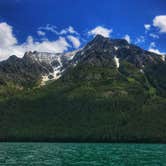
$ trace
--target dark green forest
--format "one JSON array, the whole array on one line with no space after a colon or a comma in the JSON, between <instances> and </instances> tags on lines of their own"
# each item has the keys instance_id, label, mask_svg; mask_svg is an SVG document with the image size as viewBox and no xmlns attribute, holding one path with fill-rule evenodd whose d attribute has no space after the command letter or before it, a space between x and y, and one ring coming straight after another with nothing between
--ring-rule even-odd
<instances>
[{"instance_id":1,"label":"dark green forest","mask_svg":"<svg viewBox=\"0 0 166 166\"><path fill-rule=\"evenodd\" d=\"M22 89L11 82L6 85L1 85L0 90L0 140L3 141L82 141L111 142L166 142L166 64L150 64L146 66L143 73L134 65L122 59L120 67L118 70L114 65L108 66L93 66L88 64L82 63L74 67L69 68L59 80L48 82L46 86L40 87L36 86L28 88L28 87Z\"/></svg>"}]
</instances>

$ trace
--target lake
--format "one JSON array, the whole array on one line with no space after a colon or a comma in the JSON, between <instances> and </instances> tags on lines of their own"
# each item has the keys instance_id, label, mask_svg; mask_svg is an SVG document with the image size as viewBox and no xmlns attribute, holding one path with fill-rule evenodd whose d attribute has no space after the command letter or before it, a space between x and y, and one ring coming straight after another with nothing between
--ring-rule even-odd
<instances>
[{"instance_id":1,"label":"lake","mask_svg":"<svg viewBox=\"0 0 166 166\"><path fill-rule=\"evenodd\" d=\"M166 165L166 145L162 144L113 144L105 143L107 144L99 143L40 143L0 143L0 165L5 166L162 166Z\"/></svg>"}]
</instances>

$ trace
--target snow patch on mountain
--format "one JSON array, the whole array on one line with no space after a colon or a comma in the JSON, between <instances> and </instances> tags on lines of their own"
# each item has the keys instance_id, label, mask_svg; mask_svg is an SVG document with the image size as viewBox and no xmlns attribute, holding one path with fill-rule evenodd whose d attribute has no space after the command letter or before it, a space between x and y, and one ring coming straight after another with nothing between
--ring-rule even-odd
<instances>
[{"instance_id":1,"label":"snow patch on mountain","mask_svg":"<svg viewBox=\"0 0 166 166\"><path fill-rule=\"evenodd\" d=\"M142 69L140 69L140 72L144 74L144 70Z\"/></svg>"},{"instance_id":2,"label":"snow patch on mountain","mask_svg":"<svg viewBox=\"0 0 166 166\"><path fill-rule=\"evenodd\" d=\"M45 52L41 52L33 51L35 52L28 51L30 52L26 52L25 55L26 56L32 57L30 58L38 62L42 63L43 62L49 64L53 63L52 62L52 61L57 60L58 60L58 59L62 54L57 53L57 54Z\"/></svg>"},{"instance_id":3,"label":"snow patch on mountain","mask_svg":"<svg viewBox=\"0 0 166 166\"><path fill-rule=\"evenodd\" d=\"M27 52L26 54L30 56L32 59L36 61L42 65L42 63L46 63L47 64L51 66L49 67L52 67L53 72L48 72L50 73L41 76L42 78L41 82L41 86L45 85L46 83L47 82L51 80L56 80L60 78L62 74L65 70L65 63L66 63L72 60L76 54L79 50L76 50L76 51L65 53L61 54L61 53L56 54L52 53L42 52Z\"/></svg>"},{"instance_id":4,"label":"snow patch on mountain","mask_svg":"<svg viewBox=\"0 0 166 166\"><path fill-rule=\"evenodd\" d=\"M117 51L119 48L116 46L113 48Z\"/></svg>"},{"instance_id":5,"label":"snow patch on mountain","mask_svg":"<svg viewBox=\"0 0 166 166\"><path fill-rule=\"evenodd\" d=\"M60 78L62 74L63 70L62 70L59 68L55 68L53 72L48 74L49 75L46 75L42 76L41 86L43 86L47 84L45 83L52 80L56 80Z\"/></svg>"},{"instance_id":6,"label":"snow patch on mountain","mask_svg":"<svg viewBox=\"0 0 166 166\"><path fill-rule=\"evenodd\" d=\"M121 67L120 66L119 57L118 59L115 55L114 57L114 60L117 68Z\"/></svg>"},{"instance_id":7,"label":"snow patch on mountain","mask_svg":"<svg viewBox=\"0 0 166 166\"><path fill-rule=\"evenodd\" d=\"M50 80L47 75L46 76L42 76L42 80L40 85L42 86L46 85L46 82Z\"/></svg>"},{"instance_id":8,"label":"snow patch on mountain","mask_svg":"<svg viewBox=\"0 0 166 166\"><path fill-rule=\"evenodd\" d=\"M166 60L166 56L165 55L161 55L161 58L164 62Z\"/></svg>"}]
</instances>

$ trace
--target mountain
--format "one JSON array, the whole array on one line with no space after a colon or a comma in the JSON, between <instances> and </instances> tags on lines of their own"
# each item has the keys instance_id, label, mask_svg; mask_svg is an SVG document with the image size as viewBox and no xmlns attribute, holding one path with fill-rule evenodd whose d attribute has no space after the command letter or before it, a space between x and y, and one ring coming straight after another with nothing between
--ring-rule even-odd
<instances>
[{"instance_id":1,"label":"mountain","mask_svg":"<svg viewBox=\"0 0 166 166\"><path fill-rule=\"evenodd\" d=\"M144 50L134 45L128 43L126 40L122 39L114 39L110 40L109 38L104 38L100 35L97 35L94 40L93 40L89 43L88 43L86 47L77 54L81 54L77 56L76 55L74 61L87 61L93 65L97 65L100 66L105 65L109 65L109 63L113 58L116 62L120 60L125 60L133 64L137 67L139 68L143 68L146 64L153 63L155 63L162 60L162 56Z\"/></svg>"},{"instance_id":2,"label":"mountain","mask_svg":"<svg viewBox=\"0 0 166 166\"><path fill-rule=\"evenodd\" d=\"M126 61L132 64L143 72L145 66L151 64L155 64L162 63L162 61L165 61L163 55L158 55L144 50L134 45L130 44L124 39L113 39L105 38L100 35L98 35L82 49L67 53L61 54L62 53L57 54L44 52L36 52L38 51L30 52L32 51L26 52L23 58L19 58L14 55L10 57L6 61L0 62L0 84L7 84L7 82L13 82L21 86L34 86L41 83L44 86L46 81L59 79L66 69L77 65L77 63L88 64L94 66L102 67L115 66L120 67L121 62Z\"/></svg>"},{"instance_id":3,"label":"mountain","mask_svg":"<svg viewBox=\"0 0 166 166\"><path fill-rule=\"evenodd\" d=\"M166 116L166 66L165 57L149 52L122 39L111 39L98 35L92 40L85 47L72 53L60 54L54 54L34 52L27 52L22 59L12 56L7 60L0 63L0 70L3 76L5 83L11 81L12 85L8 86L2 85L0 89L0 140L7 141L91 141L134 142L166 142L165 122ZM43 76L49 77L53 80L44 86L41 86ZM36 83L28 87L29 81ZM54 77L55 72L61 72L57 75ZM24 88L17 88L20 84ZM28 81L27 76L32 75Z\"/></svg>"},{"instance_id":4,"label":"mountain","mask_svg":"<svg viewBox=\"0 0 166 166\"><path fill-rule=\"evenodd\" d=\"M28 51L30 52L26 52L23 58L19 58L14 55L10 57L6 60L2 62L0 62L0 84L3 85L9 83L7 82L12 82L21 86L34 86L40 83L40 81L42 85L44 85L46 81L55 79L59 78L61 74L65 69L65 65L70 61L77 51L72 52L64 54L56 54L44 52L40 52L34 51L35 52Z\"/></svg>"}]
</instances>

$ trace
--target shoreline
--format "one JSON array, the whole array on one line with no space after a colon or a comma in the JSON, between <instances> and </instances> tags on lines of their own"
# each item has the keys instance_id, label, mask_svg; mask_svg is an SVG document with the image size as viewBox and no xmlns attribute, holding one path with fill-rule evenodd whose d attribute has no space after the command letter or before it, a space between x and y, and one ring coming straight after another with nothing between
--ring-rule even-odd
<instances>
[{"instance_id":1,"label":"shoreline","mask_svg":"<svg viewBox=\"0 0 166 166\"><path fill-rule=\"evenodd\" d=\"M23 140L19 139L21 140L17 139L19 140L0 140L0 143L90 143L105 144L109 144L107 143L114 144L166 144L166 141L144 141L146 140L138 141L133 140L131 141L121 141L123 140L119 141L105 141L95 140L97 141L93 140L94 141L90 140Z\"/></svg>"}]
</instances>

